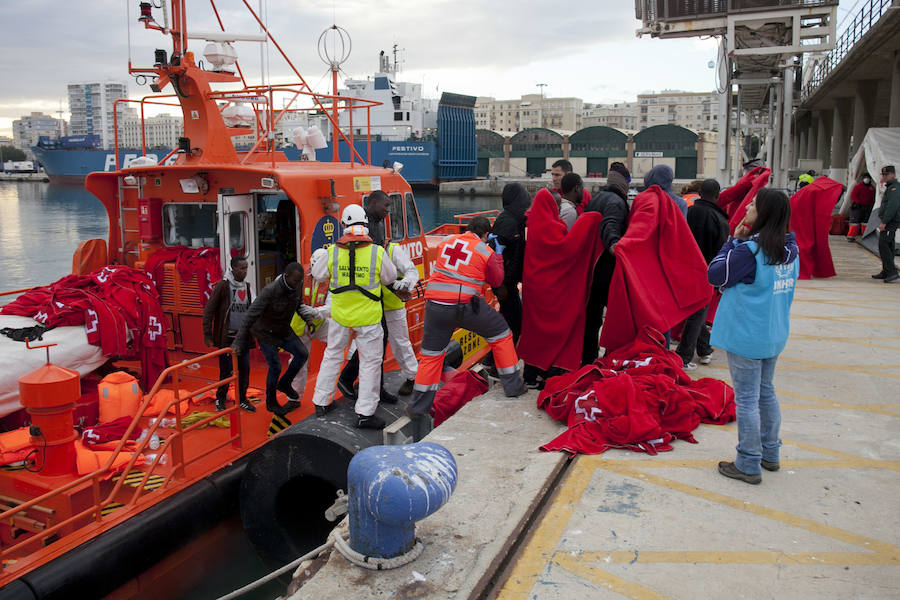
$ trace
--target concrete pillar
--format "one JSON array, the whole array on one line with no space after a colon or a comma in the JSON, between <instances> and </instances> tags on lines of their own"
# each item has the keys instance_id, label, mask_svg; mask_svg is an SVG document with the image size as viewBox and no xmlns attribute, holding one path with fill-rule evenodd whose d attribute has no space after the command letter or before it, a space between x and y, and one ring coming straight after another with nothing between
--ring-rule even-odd
<instances>
[{"instance_id":1,"label":"concrete pillar","mask_svg":"<svg viewBox=\"0 0 900 600\"><path fill-rule=\"evenodd\" d=\"M889 122L889 127L900 127L900 51L895 51L891 73L891 88L890 99Z\"/></svg>"},{"instance_id":2,"label":"concrete pillar","mask_svg":"<svg viewBox=\"0 0 900 600\"><path fill-rule=\"evenodd\" d=\"M831 142L830 146L831 166L835 168L846 169L849 160L850 132L851 119L853 103L853 99L849 98L838 98L833 113Z\"/></svg>"},{"instance_id":3,"label":"concrete pillar","mask_svg":"<svg viewBox=\"0 0 900 600\"><path fill-rule=\"evenodd\" d=\"M875 103L877 95L878 80L861 80L856 83L856 91L853 106L853 114L852 145L851 154L855 153L859 147L867 131L874 123Z\"/></svg>"},{"instance_id":4,"label":"concrete pillar","mask_svg":"<svg viewBox=\"0 0 900 600\"><path fill-rule=\"evenodd\" d=\"M629 172L633 174L634 145L634 139L632 134L628 134L626 142L626 166Z\"/></svg>"},{"instance_id":5,"label":"concrete pillar","mask_svg":"<svg viewBox=\"0 0 900 600\"><path fill-rule=\"evenodd\" d=\"M798 158L808 158L808 152L809 130L810 129L809 122L809 117L805 118L802 126L800 129L800 137L798 154Z\"/></svg>"},{"instance_id":6,"label":"concrete pillar","mask_svg":"<svg viewBox=\"0 0 900 600\"><path fill-rule=\"evenodd\" d=\"M818 125L816 153L815 158L822 160L822 168L826 169L830 167L830 134L833 110L822 110Z\"/></svg>"},{"instance_id":7,"label":"concrete pillar","mask_svg":"<svg viewBox=\"0 0 900 600\"><path fill-rule=\"evenodd\" d=\"M698 178L701 173L705 175L706 172L704 166L704 151L705 139L704 135L701 131L698 135L698 139L696 143L697 159L697 171L694 178Z\"/></svg>"},{"instance_id":8,"label":"concrete pillar","mask_svg":"<svg viewBox=\"0 0 900 600\"><path fill-rule=\"evenodd\" d=\"M821 111L815 111L811 113L810 120L808 143L807 151L805 159L813 159L817 157L819 123L821 119Z\"/></svg>"},{"instance_id":9,"label":"concrete pillar","mask_svg":"<svg viewBox=\"0 0 900 600\"><path fill-rule=\"evenodd\" d=\"M503 147L504 151L504 171L508 174L510 173L511 163L510 164L511 148L511 137L504 138L504 143Z\"/></svg>"},{"instance_id":10,"label":"concrete pillar","mask_svg":"<svg viewBox=\"0 0 900 600\"><path fill-rule=\"evenodd\" d=\"M780 170L776 179L778 186L783 188L787 187L788 177L787 173L793 163L793 158L791 152L791 134L793 107L794 67L789 65L784 71L784 97L781 138Z\"/></svg>"},{"instance_id":11,"label":"concrete pillar","mask_svg":"<svg viewBox=\"0 0 900 600\"><path fill-rule=\"evenodd\" d=\"M569 135L563 136L562 147L563 157L565 160L569 160L570 148Z\"/></svg>"}]
</instances>

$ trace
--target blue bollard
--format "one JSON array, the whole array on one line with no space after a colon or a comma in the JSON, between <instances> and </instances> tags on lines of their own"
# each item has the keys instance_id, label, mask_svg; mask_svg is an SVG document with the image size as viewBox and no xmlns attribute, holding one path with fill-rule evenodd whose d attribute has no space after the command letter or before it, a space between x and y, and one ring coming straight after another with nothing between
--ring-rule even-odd
<instances>
[{"instance_id":1,"label":"blue bollard","mask_svg":"<svg viewBox=\"0 0 900 600\"><path fill-rule=\"evenodd\" d=\"M349 528L351 549L367 557L390 559L410 552L415 546L415 522L435 512L448 501L457 483L457 466L451 452L439 445L428 441L400 446L375 446L364 449L354 456L348 468Z\"/></svg>"}]
</instances>

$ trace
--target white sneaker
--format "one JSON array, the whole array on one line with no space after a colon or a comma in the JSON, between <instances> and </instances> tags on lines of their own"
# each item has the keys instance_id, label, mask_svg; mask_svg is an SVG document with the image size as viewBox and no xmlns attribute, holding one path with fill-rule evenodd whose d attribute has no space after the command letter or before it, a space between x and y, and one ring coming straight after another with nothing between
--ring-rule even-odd
<instances>
[{"instance_id":1,"label":"white sneaker","mask_svg":"<svg viewBox=\"0 0 900 600\"><path fill-rule=\"evenodd\" d=\"M698 367L697 363L689 362L684 364L683 365L683 370L686 372L695 371Z\"/></svg>"},{"instance_id":2,"label":"white sneaker","mask_svg":"<svg viewBox=\"0 0 900 600\"><path fill-rule=\"evenodd\" d=\"M699 357L699 364L703 365L707 365L711 363L712 357L712 355L704 355Z\"/></svg>"}]
</instances>

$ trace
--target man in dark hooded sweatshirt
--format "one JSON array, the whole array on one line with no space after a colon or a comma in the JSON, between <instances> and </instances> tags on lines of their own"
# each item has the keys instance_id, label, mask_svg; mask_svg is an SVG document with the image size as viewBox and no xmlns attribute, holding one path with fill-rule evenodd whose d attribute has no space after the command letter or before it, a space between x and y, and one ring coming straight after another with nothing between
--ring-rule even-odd
<instances>
[{"instance_id":1,"label":"man in dark hooded sweatshirt","mask_svg":"<svg viewBox=\"0 0 900 600\"><path fill-rule=\"evenodd\" d=\"M585 331L582 355L582 365L590 364L599 357L598 342L599 334L603 321L603 311L608 301L609 290L616 262L614 252L615 245L625 234L628 224L629 208L627 202L628 183L627 177L618 170L610 170L607 179L607 186L597 193L587 205L585 212L598 212L602 214L600 229L600 236L605 247L594 269L590 293L586 309Z\"/></svg>"},{"instance_id":2,"label":"man in dark hooded sweatshirt","mask_svg":"<svg viewBox=\"0 0 900 600\"><path fill-rule=\"evenodd\" d=\"M702 254L707 264L711 263L729 237L729 225L727 213L717 205L721 185L714 179L708 179L702 182L699 190L700 196L689 210L687 216L687 222ZM708 304L685 320L680 342L675 352L682 358L684 370L693 370L697 367L692 361L696 347L700 364L710 364L713 350L709 343L710 334L705 325Z\"/></svg>"},{"instance_id":3,"label":"man in dark hooded sweatshirt","mask_svg":"<svg viewBox=\"0 0 900 600\"><path fill-rule=\"evenodd\" d=\"M514 344L518 341L521 332L522 306L517 284L521 282L524 263L526 212L531 207L531 197L520 183L510 183L503 188L502 195L503 210L496 219L492 228L492 237L496 251L502 255L504 270L503 284L493 290L499 301L500 313L505 319L512 332Z\"/></svg>"},{"instance_id":4,"label":"man in dark hooded sweatshirt","mask_svg":"<svg viewBox=\"0 0 900 600\"><path fill-rule=\"evenodd\" d=\"M671 167L664 164L653 167L644 177L644 183L645 187L649 187L653 185L659 185L676 204L684 216L687 217L687 203L680 197L672 192L672 184L674 177L674 173Z\"/></svg>"}]
</instances>

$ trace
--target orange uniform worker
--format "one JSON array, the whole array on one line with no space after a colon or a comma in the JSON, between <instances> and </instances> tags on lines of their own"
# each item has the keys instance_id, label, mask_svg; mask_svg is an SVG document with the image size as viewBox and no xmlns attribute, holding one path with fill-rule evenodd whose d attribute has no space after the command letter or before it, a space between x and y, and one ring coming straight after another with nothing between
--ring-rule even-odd
<instances>
[{"instance_id":1,"label":"orange uniform worker","mask_svg":"<svg viewBox=\"0 0 900 600\"><path fill-rule=\"evenodd\" d=\"M520 373L511 330L502 316L481 298L486 285L496 287L502 284L504 272L502 258L485 244L491 228L490 220L483 216L476 216L469 224L465 233L451 236L438 247L437 256L425 293L426 302L421 353L412 396L406 412L416 421L416 439L420 439L431 428L424 425L433 403L435 392L440 387L445 351L455 329L463 328L482 336L489 342L506 397L520 396L527 391Z\"/></svg>"}]
</instances>

